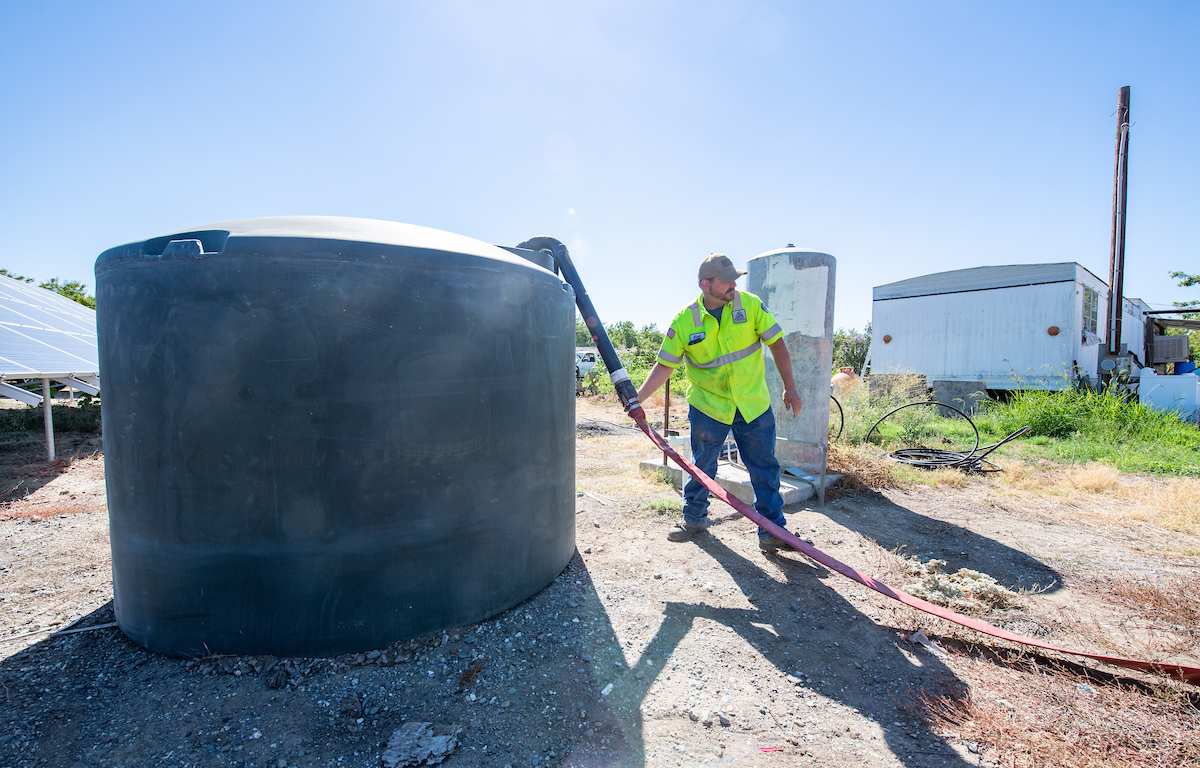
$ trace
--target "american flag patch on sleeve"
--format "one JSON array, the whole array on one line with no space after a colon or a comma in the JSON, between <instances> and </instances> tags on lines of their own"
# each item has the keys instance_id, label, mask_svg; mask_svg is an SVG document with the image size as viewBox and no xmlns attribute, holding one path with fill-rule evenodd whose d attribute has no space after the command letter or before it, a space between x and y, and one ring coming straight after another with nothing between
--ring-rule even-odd
<instances>
[{"instance_id":1,"label":"american flag patch on sleeve","mask_svg":"<svg viewBox=\"0 0 1200 768\"><path fill-rule=\"evenodd\" d=\"M669 338L673 339L675 337L675 333L673 328L669 328L666 334L667 338Z\"/></svg>"}]
</instances>

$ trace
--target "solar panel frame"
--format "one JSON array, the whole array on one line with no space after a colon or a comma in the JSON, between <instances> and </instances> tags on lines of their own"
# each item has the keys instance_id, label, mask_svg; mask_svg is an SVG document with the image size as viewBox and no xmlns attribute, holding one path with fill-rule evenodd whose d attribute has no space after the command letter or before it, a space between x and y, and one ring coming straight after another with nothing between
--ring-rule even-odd
<instances>
[{"instance_id":1,"label":"solar panel frame","mask_svg":"<svg viewBox=\"0 0 1200 768\"><path fill-rule=\"evenodd\" d=\"M0 276L0 380L95 378L99 373L95 311L52 291L5 276Z\"/></svg>"}]
</instances>

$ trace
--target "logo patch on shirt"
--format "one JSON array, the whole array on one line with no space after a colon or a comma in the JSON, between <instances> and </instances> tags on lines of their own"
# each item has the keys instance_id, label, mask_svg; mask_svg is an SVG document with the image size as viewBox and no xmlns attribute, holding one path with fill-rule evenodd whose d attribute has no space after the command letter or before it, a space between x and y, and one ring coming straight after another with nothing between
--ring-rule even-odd
<instances>
[{"instance_id":1,"label":"logo patch on shirt","mask_svg":"<svg viewBox=\"0 0 1200 768\"><path fill-rule=\"evenodd\" d=\"M669 328L667 332L667 338L673 339L675 336L675 332L673 328Z\"/></svg>"},{"instance_id":2,"label":"logo patch on shirt","mask_svg":"<svg viewBox=\"0 0 1200 768\"><path fill-rule=\"evenodd\" d=\"M700 332L691 334L689 338L689 345L693 345L698 343L704 339L706 335L705 332Z\"/></svg>"},{"instance_id":3,"label":"logo patch on shirt","mask_svg":"<svg viewBox=\"0 0 1200 768\"><path fill-rule=\"evenodd\" d=\"M738 324L746 322L746 314L745 310L734 310L732 313L733 322Z\"/></svg>"}]
</instances>

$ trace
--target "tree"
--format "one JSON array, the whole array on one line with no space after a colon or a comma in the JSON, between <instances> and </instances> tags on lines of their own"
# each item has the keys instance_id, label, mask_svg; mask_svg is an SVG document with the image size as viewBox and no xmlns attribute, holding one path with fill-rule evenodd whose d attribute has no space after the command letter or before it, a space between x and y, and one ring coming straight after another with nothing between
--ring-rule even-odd
<instances>
[{"instance_id":1,"label":"tree","mask_svg":"<svg viewBox=\"0 0 1200 768\"><path fill-rule=\"evenodd\" d=\"M1170 273L1171 277L1179 280L1178 286L1182 287L1188 287L1200 285L1200 275L1189 275L1181 271L1175 271ZM1173 302L1173 306L1186 308L1189 307L1200 306L1200 300L1188 302Z\"/></svg>"},{"instance_id":2,"label":"tree","mask_svg":"<svg viewBox=\"0 0 1200 768\"><path fill-rule=\"evenodd\" d=\"M605 327L611 342L613 343L614 347L621 349L630 349L638 346L638 341L636 329L631 321L626 320L610 324Z\"/></svg>"},{"instance_id":3,"label":"tree","mask_svg":"<svg viewBox=\"0 0 1200 768\"><path fill-rule=\"evenodd\" d=\"M57 278L53 278L48 281L40 284L39 287L50 290L91 309L95 309L95 298L89 295L86 290L87 286L79 281L61 281Z\"/></svg>"},{"instance_id":4,"label":"tree","mask_svg":"<svg viewBox=\"0 0 1200 768\"><path fill-rule=\"evenodd\" d=\"M1200 331L1188 331L1184 329L1167 329L1167 335L1182 335L1186 334L1189 338L1189 351L1193 360L1200 358ZM1188 287L1200 285L1200 275L1189 275L1181 271L1170 272L1171 277L1179 280L1179 287ZM1173 302L1173 306L1180 308L1200 308L1200 300L1188 302Z\"/></svg>"},{"instance_id":5,"label":"tree","mask_svg":"<svg viewBox=\"0 0 1200 768\"><path fill-rule=\"evenodd\" d=\"M18 275L4 268L0 268L0 274L9 278L28 283L33 283L33 278Z\"/></svg>"},{"instance_id":6,"label":"tree","mask_svg":"<svg viewBox=\"0 0 1200 768\"><path fill-rule=\"evenodd\" d=\"M863 331L840 329L834 333L832 350L833 368L851 367L857 372L861 374L870 346L872 329L869 322Z\"/></svg>"},{"instance_id":7,"label":"tree","mask_svg":"<svg viewBox=\"0 0 1200 768\"><path fill-rule=\"evenodd\" d=\"M657 325L652 323L644 326L637 333L637 341L636 345L640 350L651 351L657 353L662 344L664 333L658 329Z\"/></svg>"},{"instance_id":8,"label":"tree","mask_svg":"<svg viewBox=\"0 0 1200 768\"><path fill-rule=\"evenodd\" d=\"M82 282L73 280L65 281L56 277L39 284L40 288L50 290L91 309L95 310L95 298L87 293L87 286ZM33 278L20 275L0 267L0 275L27 283L34 283Z\"/></svg>"},{"instance_id":9,"label":"tree","mask_svg":"<svg viewBox=\"0 0 1200 768\"><path fill-rule=\"evenodd\" d=\"M577 316L576 323L576 347L588 347L595 346L590 331L582 319Z\"/></svg>"},{"instance_id":10,"label":"tree","mask_svg":"<svg viewBox=\"0 0 1200 768\"><path fill-rule=\"evenodd\" d=\"M614 347L628 350L635 349L657 353L662 343L665 333L659 330L656 324L647 324L637 331L631 321L619 321L605 326L606 331ZM576 324L576 346L594 346L590 331L582 320L577 315Z\"/></svg>"}]
</instances>

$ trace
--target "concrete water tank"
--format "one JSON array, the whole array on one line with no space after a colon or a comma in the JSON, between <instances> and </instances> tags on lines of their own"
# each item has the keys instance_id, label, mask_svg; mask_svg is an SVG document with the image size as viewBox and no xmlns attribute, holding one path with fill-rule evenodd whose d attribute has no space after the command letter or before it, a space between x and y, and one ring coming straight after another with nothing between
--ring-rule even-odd
<instances>
[{"instance_id":1,"label":"concrete water tank","mask_svg":"<svg viewBox=\"0 0 1200 768\"><path fill-rule=\"evenodd\" d=\"M561 573L574 551L574 295L554 273L493 245L445 232L398 223L327 217L284 217L227 222L110 249L96 263L97 311L115 604L118 625L133 641L166 655L239 654L325 655L384 647L396 641L484 619L531 596Z\"/></svg>"},{"instance_id":2,"label":"concrete water tank","mask_svg":"<svg viewBox=\"0 0 1200 768\"><path fill-rule=\"evenodd\" d=\"M784 339L792 361L794 377L803 407L796 418L782 406L782 382L770 351L764 347L767 375L777 427L777 456L784 467L798 467L811 474L819 474L824 462L821 448L806 443L828 444L830 386L836 260L829 254L791 247L761 254L748 262L747 290L761 298L784 330Z\"/></svg>"}]
</instances>

